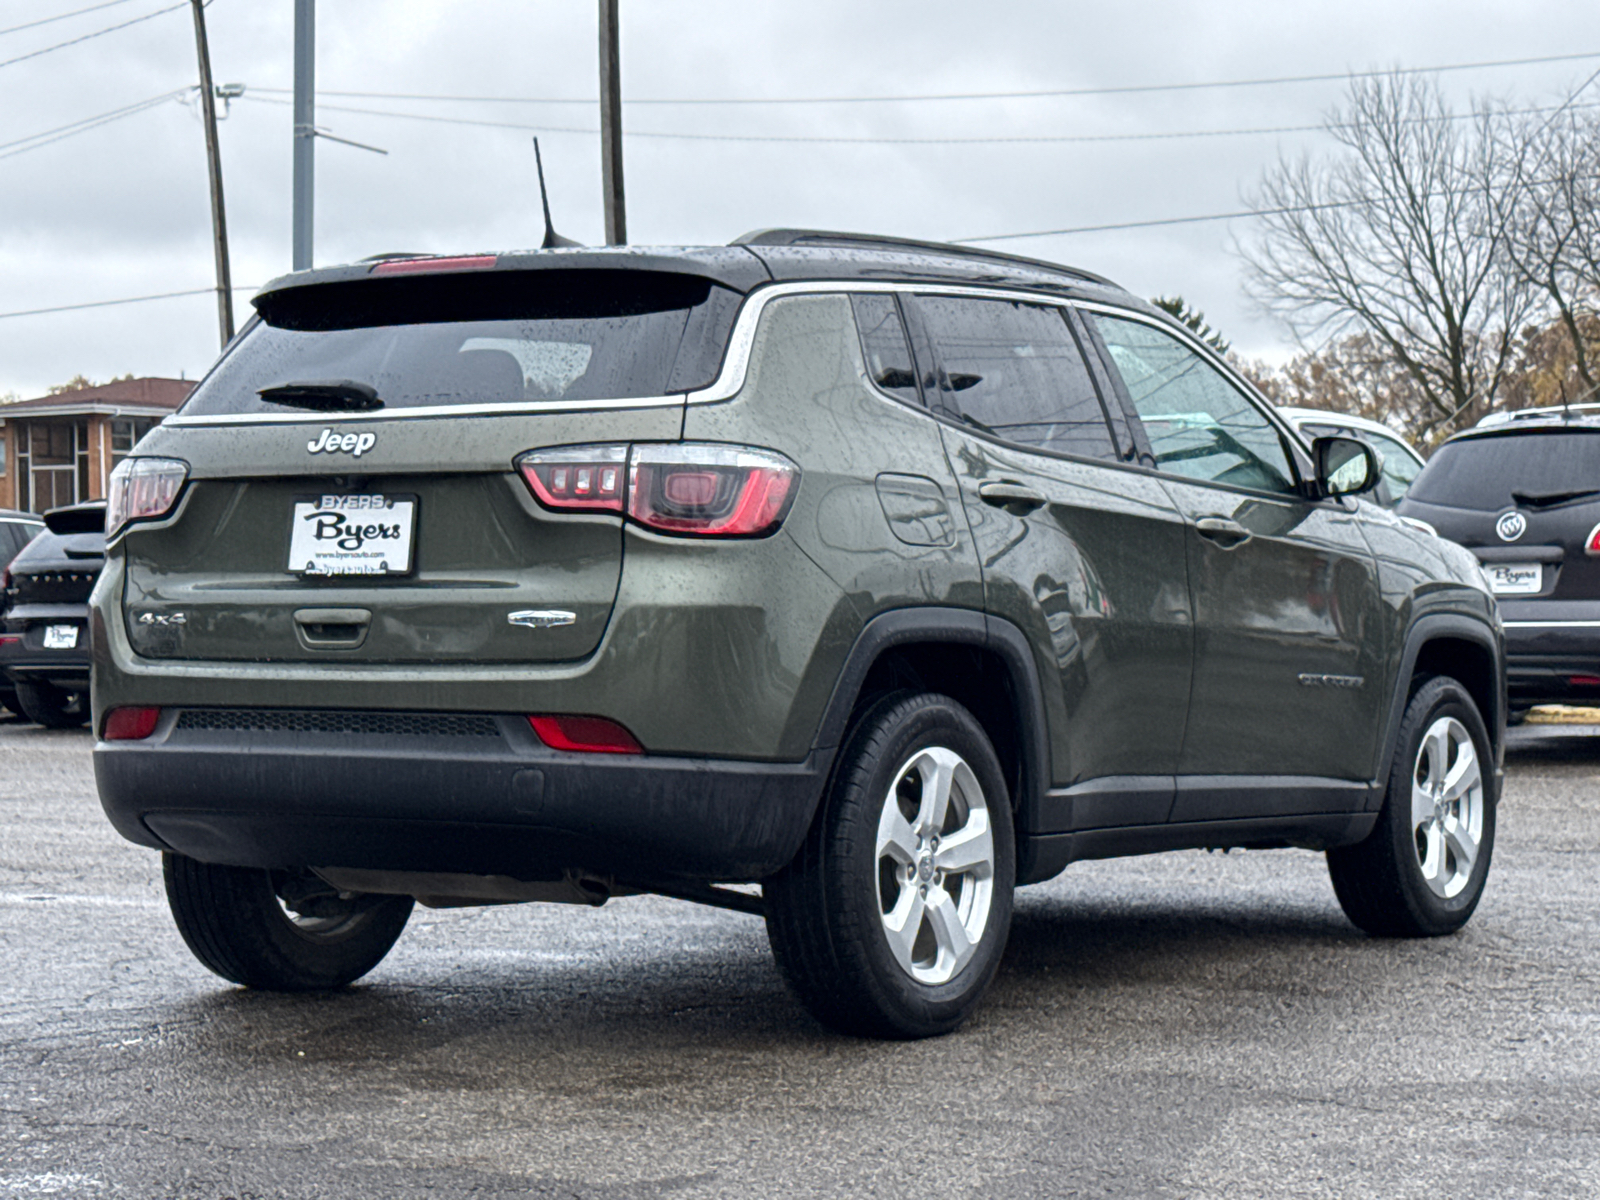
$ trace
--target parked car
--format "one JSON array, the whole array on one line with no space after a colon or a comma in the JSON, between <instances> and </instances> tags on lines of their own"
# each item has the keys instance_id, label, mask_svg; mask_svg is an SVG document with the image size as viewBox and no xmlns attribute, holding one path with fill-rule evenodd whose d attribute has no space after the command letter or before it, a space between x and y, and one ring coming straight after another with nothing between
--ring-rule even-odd
<instances>
[{"instance_id":1,"label":"parked car","mask_svg":"<svg viewBox=\"0 0 1600 1200\"><path fill-rule=\"evenodd\" d=\"M1394 509L1405 496L1412 482L1425 464L1423 457L1391 428L1379 422L1358 416L1284 405L1276 410L1308 442L1322 436L1354 437L1371 445L1378 454L1382 479L1368 497L1385 507Z\"/></svg>"},{"instance_id":2,"label":"parked car","mask_svg":"<svg viewBox=\"0 0 1600 1200\"><path fill-rule=\"evenodd\" d=\"M54 509L45 514L43 529L12 560L4 574L5 610L0 629L0 675L17 698L18 710L30 720L50 728L70 728L86 724L90 718L87 601L105 561L104 501Z\"/></svg>"},{"instance_id":3,"label":"parked car","mask_svg":"<svg viewBox=\"0 0 1600 1200\"><path fill-rule=\"evenodd\" d=\"M1499 599L1505 627L1510 705L1518 713L1537 704L1600 704L1600 411L1582 405L1567 409L1530 409L1487 417L1473 429L1450 438L1437 448L1398 511L1430 523L1442 536L1463 544L1479 559Z\"/></svg>"},{"instance_id":4,"label":"parked car","mask_svg":"<svg viewBox=\"0 0 1600 1200\"><path fill-rule=\"evenodd\" d=\"M1308 451L1251 388L1167 315L1090 272L954 246L781 230L717 248L586 250L389 259L289 275L255 297L256 316L186 403L114 473L106 575L92 602L97 783L109 819L130 840L163 851L167 896L179 929L200 961L223 978L262 989L337 988L377 965L421 903L577 902L647 891L762 914L782 973L820 1021L855 1033L912 1038L951 1030L970 1013L998 969L1017 885L1049 879L1075 860L1195 847L1309 847L1326 851L1339 903L1373 934L1423 936L1457 930L1477 906L1492 854L1503 726L1503 661L1494 604L1472 555L1351 497L1378 485L1376 454L1352 438L1317 438Z\"/></svg>"},{"instance_id":5,"label":"parked car","mask_svg":"<svg viewBox=\"0 0 1600 1200\"><path fill-rule=\"evenodd\" d=\"M9 584L2 573L17 553L46 527L35 514L12 510L0 509L0 613L4 612L5 598L4 593ZM15 713L21 713L15 692L0 669L0 705ZM0 647L3 647L3 635L0 635Z\"/></svg>"}]
</instances>

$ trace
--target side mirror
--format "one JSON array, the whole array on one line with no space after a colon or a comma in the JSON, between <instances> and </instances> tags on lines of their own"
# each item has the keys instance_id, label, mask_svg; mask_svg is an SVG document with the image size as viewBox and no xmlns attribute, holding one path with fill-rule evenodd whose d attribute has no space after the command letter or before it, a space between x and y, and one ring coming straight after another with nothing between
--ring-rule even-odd
<instances>
[{"instance_id":1,"label":"side mirror","mask_svg":"<svg viewBox=\"0 0 1600 1200\"><path fill-rule=\"evenodd\" d=\"M1357 495L1374 489L1381 481L1380 464L1375 451L1366 443L1354 438L1339 436L1317 437L1311 445L1318 497Z\"/></svg>"}]
</instances>

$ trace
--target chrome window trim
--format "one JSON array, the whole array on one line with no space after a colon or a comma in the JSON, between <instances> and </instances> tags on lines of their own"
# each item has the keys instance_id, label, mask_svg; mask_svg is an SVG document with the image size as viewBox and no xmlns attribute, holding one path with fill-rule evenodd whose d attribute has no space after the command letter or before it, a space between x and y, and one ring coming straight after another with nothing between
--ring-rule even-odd
<instances>
[{"instance_id":1,"label":"chrome window trim","mask_svg":"<svg viewBox=\"0 0 1600 1200\"><path fill-rule=\"evenodd\" d=\"M748 293L739 311L717 379L705 387L684 393L647 397L574 401L502 402L468 405L434 405L355 413L312 412L168 416L162 426L184 428L266 424L318 424L440 418L456 416L516 416L650 408L721 403L733 399L743 390L748 374L753 345L761 317L771 302L793 296L871 293L973 296L1065 308L1076 306L1140 320L1171 333L1175 331L1132 310L1018 289L960 283L810 279L763 284Z\"/></svg>"}]
</instances>

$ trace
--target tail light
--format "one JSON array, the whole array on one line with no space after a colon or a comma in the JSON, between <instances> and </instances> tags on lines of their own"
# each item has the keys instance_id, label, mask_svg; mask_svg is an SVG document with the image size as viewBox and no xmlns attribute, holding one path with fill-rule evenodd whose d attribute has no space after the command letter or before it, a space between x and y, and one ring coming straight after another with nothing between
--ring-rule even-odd
<instances>
[{"instance_id":1,"label":"tail light","mask_svg":"<svg viewBox=\"0 0 1600 1200\"><path fill-rule=\"evenodd\" d=\"M625 727L609 719L589 716L557 715L529 715L528 720L540 740L553 749L568 751L633 754L643 754L643 748Z\"/></svg>"},{"instance_id":2,"label":"tail light","mask_svg":"<svg viewBox=\"0 0 1600 1200\"><path fill-rule=\"evenodd\" d=\"M1597 525L1591 532L1588 537L1585 544L1585 552L1589 555L1600 555L1600 525Z\"/></svg>"},{"instance_id":3,"label":"tail light","mask_svg":"<svg viewBox=\"0 0 1600 1200\"><path fill-rule=\"evenodd\" d=\"M103 736L105 740L141 740L150 736L154 731L159 719L161 710L157 707L119 707L109 711L105 719Z\"/></svg>"},{"instance_id":4,"label":"tail light","mask_svg":"<svg viewBox=\"0 0 1600 1200\"><path fill-rule=\"evenodd\" d=\"M530 452L518 457L517 466L541 503L555 510L623 511L628 446L624 445L563 448Z\"/></svg>"},{"instance_id":5,"label":"tail light","mask_svg":"<svg viewBox=\"0 0 1600 1200\"><path fill-rule=\"evenodd\" d=\"M541 504L555 510L603 510L623 512L635 523L658 532L690 536L757 537L776 531L792 505L801 472L789 459L770 451L716 444L682 443L570 447L529 452L519 457L516 464Z\"/></svg>"},{"instance_id":6,"label":"tail light","mask_svg":"<svg viewBox=\"0 0 1600 1200\"><path fill-rule=\"evenodd\" d=\"M110 477L105 520L106 535L109 539L130 522L162 517L172 509L187 477L188 465L181 460L160 458L126 458L115 468Z\"/></svg>"}]
</instances>

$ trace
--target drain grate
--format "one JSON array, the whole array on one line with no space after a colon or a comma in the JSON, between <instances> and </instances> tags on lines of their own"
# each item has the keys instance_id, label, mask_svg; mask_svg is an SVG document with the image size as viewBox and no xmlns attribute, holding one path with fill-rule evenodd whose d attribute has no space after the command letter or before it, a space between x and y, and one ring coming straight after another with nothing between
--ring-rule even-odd
<instances>
[{"instance_id":1,"label":"drain grate","mask_svg":"<svg viewBox=\"0 0 1600 1200\"><path fill-rule=\"evenodd\" d=\"M179 715L176 730L354 734L418 737L468 738L500 737L500 726L493 717L481 715L275 709L186 709Z\"/></svg>"}]
</instances>

